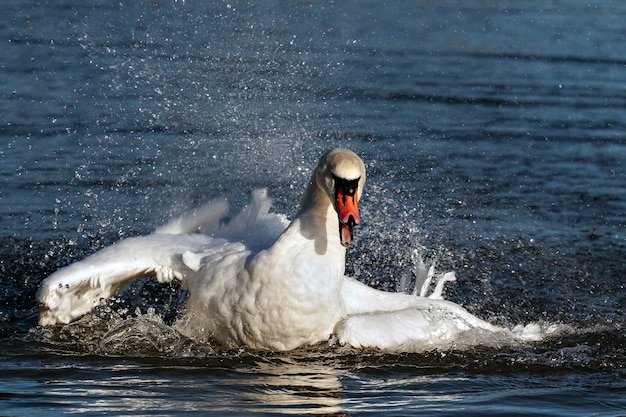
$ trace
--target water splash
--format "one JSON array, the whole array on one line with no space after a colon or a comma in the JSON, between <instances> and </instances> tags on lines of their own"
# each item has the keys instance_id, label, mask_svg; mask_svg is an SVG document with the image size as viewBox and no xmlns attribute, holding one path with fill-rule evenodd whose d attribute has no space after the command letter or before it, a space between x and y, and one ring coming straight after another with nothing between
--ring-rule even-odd
<instances>
[{"instance_id":1,"label":"water splash","mask_svg":"<svg viewBox=\"0 0 626 417\"><path fill-rule=\"evenodd\" d=\"M50 328L42 327L31 328L26 338L35 341L55 351L78 352L109 356L150 357L167 357L176 358L193 357L198 358L214 355L215 351L209 345L196 343L180 334L170 326L164 323L163 318L152 309L143 314L138 308L134 315L124 317L109 306L104 306L70 324Z\"/></svg>"}]
</instances>

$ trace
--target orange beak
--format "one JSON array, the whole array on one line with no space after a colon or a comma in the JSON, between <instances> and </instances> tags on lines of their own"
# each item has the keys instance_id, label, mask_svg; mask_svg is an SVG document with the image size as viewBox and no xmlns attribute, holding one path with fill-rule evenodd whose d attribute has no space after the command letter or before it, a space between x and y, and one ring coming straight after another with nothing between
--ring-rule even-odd
<instances>
[{"instance_id":1,"label":"orange beak","mask_svg":"<svg viewBox=\"0 0 626 417\"><path fill-rule=\"evenodd\" d=\"M360 223L360 217L358 209L358 196L356 191L358 186L358 179L354 181L347 181L337 182L336 189L335 207L338 214L339 224L339 235L342 246L349 247L353 244L353 227Z\"/></svg>"}]
</instances>

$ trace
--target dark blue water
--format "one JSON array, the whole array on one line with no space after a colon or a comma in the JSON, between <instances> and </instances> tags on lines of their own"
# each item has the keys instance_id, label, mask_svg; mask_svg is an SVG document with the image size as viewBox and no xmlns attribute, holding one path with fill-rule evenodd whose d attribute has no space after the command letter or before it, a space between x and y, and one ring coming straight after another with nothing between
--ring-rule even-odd
<instances>
[{"instance_id":1,"label":"dark blue water","mask_svg":"<svg viewBox=\"0 0 626 417\"><path fill-rule=\"evenodd\" d=\"M626 86L626 4L609 0L597 2L389 2L344 1L339 3L154 1L150 2L2 1L0 76L0 324L1 328L0 415L31 415L45 413L200 415L299 414L351 415L626 415ZM267 187L278 211L291 216L321 151L336 146L350 147L363 157L369 171L355 247L348 252L348 273L378 288L394 291L411 272L414 249L437 259L442 269L456 269L459 282L449 287L445 296L484 318L504 326L534 322L559 325L562 331L537 344L394 355L321 346L290 353L226 352L186 340L168 327L183 297L180 288L143 281L99 311L72 325L39 329L35 293L41 280L54 270L124 237L149 232L165 220L223 194L236 206L244 204L252 188Z\"/></svg>"}]
</instances>

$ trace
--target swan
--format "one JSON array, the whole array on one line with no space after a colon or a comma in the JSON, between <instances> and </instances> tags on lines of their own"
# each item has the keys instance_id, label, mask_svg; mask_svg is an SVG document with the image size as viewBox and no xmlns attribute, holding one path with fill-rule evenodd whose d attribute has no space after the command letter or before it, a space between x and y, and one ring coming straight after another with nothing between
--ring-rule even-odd
<instances>
[{"instance_id":1,"label":"swan","mask_svg":"<svg viewBox=\"0 0 626 417\"><path fill-rule=\"evenodd\" d=\"M249 205L226 225L222 221L228 207L224 200L215 201L194 213L174 220L149 235L127 238L57 271L42 281L37 297L40 304L39 325L44 326L68 323L85 314L138 278L153 274L160 283L178 279L189 293L185 306L173 326L182 334L203 341L216 341L226 348L248 347L252 349L284 351L331 340L356 348L400 349L411 344L432 348L452 343L464 332L478 331L499 333L504 330L473 315L460 306L441 297L443 283L454 280L454 273L443 274L432 294L426 295L435 270L422 264L418 279L422 283L420 294L393 293L377 290L344 275L346 249L353 244L354 229L361 221L358 205L366 179L365 165L359 156L350 150L337 148L328 151L321 157L301 200L299 210L290 224L283 215L269 213L270 203L266 190L255 190Z\"/></svg>"}]
</instances>

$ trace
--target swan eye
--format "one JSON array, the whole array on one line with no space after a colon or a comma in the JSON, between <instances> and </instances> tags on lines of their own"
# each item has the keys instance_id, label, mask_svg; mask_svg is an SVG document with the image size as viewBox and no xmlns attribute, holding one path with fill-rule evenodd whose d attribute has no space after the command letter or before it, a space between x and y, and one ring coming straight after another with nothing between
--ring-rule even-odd
<instances>
[{"instance_id":1,"label":"swan eye","mask_svg":"<svg viewBox=\"0 0 626 417\"><path fill-rule=\"evenodd\" d=\"M359 185L360 177L356 179L352 180L348 180L338 177L333 174L332 176L335 184L335 194L341 189L343 196L354 196L357 190Z\"/></svg>"}]
</instances>

